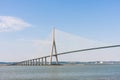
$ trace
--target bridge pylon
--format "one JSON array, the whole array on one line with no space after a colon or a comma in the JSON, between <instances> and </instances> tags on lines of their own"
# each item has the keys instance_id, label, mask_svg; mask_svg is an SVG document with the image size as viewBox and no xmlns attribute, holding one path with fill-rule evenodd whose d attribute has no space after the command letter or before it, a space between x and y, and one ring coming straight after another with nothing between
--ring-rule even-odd
<instances>
[{"instance_id":1,"label":"bridge pylon","mask_svg":"<svg viewBox=\"0 0 120 80\"><path fill-rule=\"evenodd\" d=\"M56 59L56 64L58 64L58 60L57 51L55 40L55 28L53 28L52 39L52 46L50 56L50 65L54 64L52 62L53 54Z\"/></svg>"}]
</instances>

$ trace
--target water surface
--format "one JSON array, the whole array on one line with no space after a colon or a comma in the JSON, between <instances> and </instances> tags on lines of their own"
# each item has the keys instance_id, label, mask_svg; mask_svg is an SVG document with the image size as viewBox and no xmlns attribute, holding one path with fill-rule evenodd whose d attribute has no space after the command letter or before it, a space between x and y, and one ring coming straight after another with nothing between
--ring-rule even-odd
<instances>
[{"instance_id":1,"label":"water surface","mask_svg":"<svg viewBox=\"0 0 120 80\"><path fill-rule=\"evenodd\" d=\"M120 80L120 65L68 65L64 66L4 66L0 67L0 80Z\"/></svg>"}]
</instances>

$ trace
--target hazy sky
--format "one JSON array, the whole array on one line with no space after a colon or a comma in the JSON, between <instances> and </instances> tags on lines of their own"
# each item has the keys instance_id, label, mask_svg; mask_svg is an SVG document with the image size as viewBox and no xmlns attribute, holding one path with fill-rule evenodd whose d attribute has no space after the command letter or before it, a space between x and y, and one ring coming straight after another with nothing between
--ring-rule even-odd
<instances>
[{"instance_id":1,"label":"hazy sky","mask_svg":"<svg viewBox=\"0 0 120 80\"><path fill-rule=\"evenodd\" d=\"M49 55L50 50L51 32L53 27L56 27L57 31L56 32L56 38L58 46L58 52L63 51L78 49L93 47L103 45L116 44L120 44L120 36L119 38L120 32L120 0L0 0L0 61L18 61L27 59L32 58L39 57L43 55ZM95 51L85 52L81 54L78 53L69 55L61 56L60 55L60 60L82 61L99 60L120 60L120 48L117 48L113 49L101 50ZM73 57L70 56L72 55Z\"/></svg>"}]
</instances>

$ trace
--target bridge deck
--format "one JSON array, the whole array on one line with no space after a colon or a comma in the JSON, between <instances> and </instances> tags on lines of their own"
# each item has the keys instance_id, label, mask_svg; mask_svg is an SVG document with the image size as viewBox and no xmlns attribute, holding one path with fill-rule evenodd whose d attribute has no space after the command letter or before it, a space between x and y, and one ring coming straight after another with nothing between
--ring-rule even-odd
<instances>
[{"instance_id":1,"label":"bridge deck","mask_svg":"<svg viewBox=\"0 0 120 80\"><path fill-rule=\"evenodd\" d=\"M49 56L45 56L33 59L21 61L22 62L18 62L14 64L11 65L17 65L30 66L35 66L46 65L50 65L50 64L47 60L47 58L51 57L51 55L47 55ZM88 51L93 50L104 49L111 48L120 47L120 45L111 45L113 46L108 46L98 47L85 49L77 50L65 52L52 55L53 56L60 55L73 53L78 52ZM52 62L51 66L53 64ZM57 63L57 65L58 65L58 64Z\"/></svg>"}]
</instances>

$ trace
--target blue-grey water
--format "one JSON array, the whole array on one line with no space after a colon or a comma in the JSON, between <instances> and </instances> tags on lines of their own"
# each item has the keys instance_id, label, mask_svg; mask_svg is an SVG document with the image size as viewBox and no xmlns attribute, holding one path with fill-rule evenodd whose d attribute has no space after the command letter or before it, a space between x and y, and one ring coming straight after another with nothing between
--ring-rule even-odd
<instances>
[{"instance_id":1,"label":"blue-grey water","mask_svg":"<svg viewBox=\"0 0 120 80\"><path fill-rule=\"evenodd\" d=\"M68 65L64 66L1 66L0 69L0 80L120 80L120 65Z\"/></svg>"}]
</instances>

